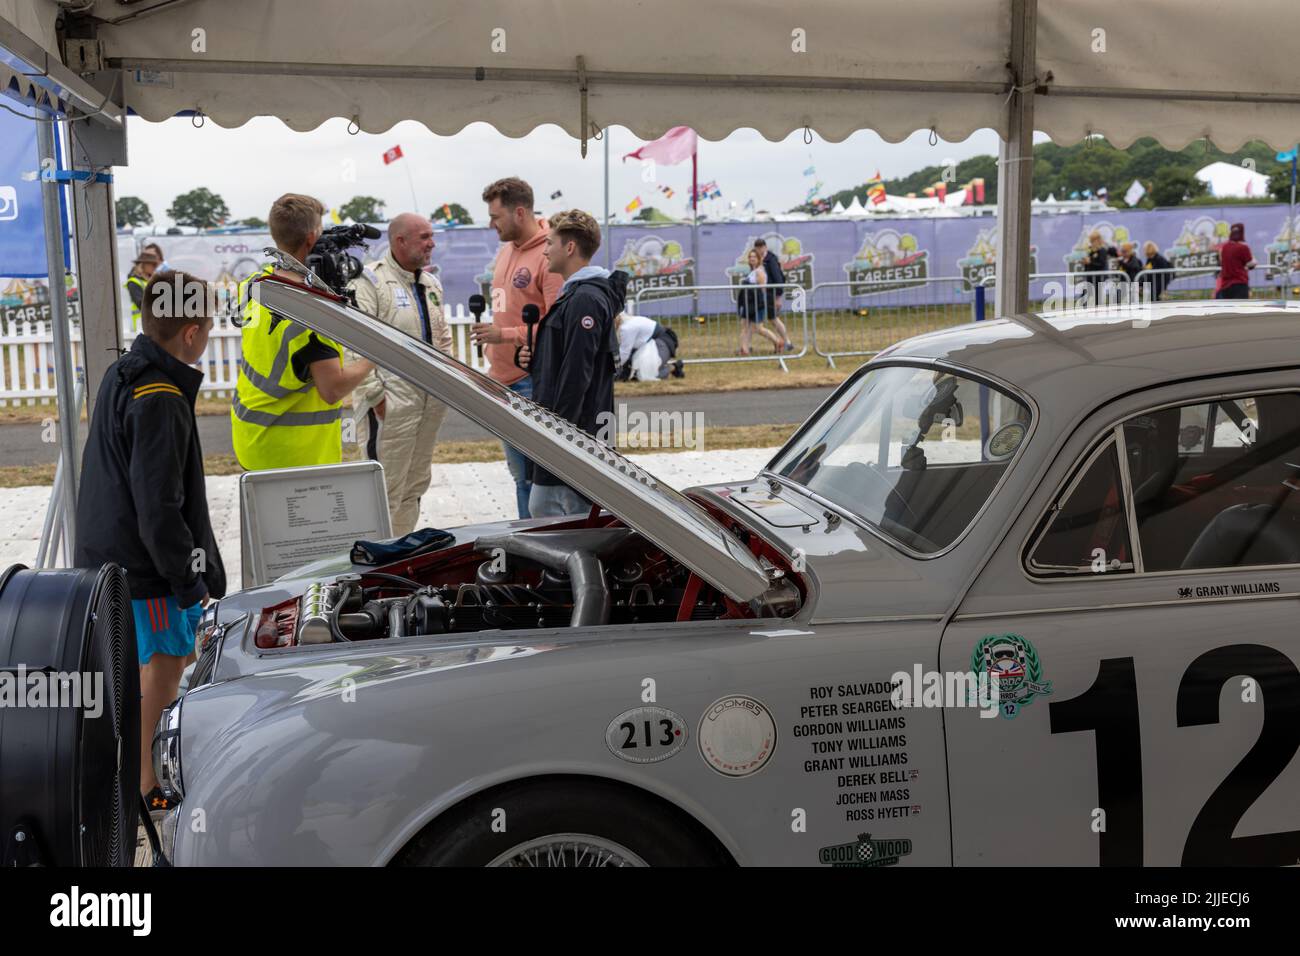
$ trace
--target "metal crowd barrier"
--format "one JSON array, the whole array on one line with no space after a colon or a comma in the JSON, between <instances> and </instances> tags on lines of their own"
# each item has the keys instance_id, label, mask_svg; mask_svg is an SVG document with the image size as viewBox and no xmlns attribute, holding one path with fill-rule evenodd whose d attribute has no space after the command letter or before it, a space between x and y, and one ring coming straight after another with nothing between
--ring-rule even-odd
<instances>
[{"instance_id":1,"label":"metal crowd barrier","mask_svg":"<svg viewBox=\"0 0 1300 956\"><path fill-rule=\"evenodd\" d=\"M1143 270L1139 275L1138 282L1156 282L1157 278L1163 276L1167 277L1161 296L1153 301L1189 300L1210 299L1215 297L1215 287L1220 270L1216 267L1185 268ZM1250 282L1250 299L1287 300L1293 296L1293 285L1297 270L1284 265L1276 265L1263 263L1248 271L1253 280L1256 273L1263 273L1263 282Z\"/></svg>"},{"instance_id":2,"label":"metal crowd barrier","mask_svg":"<svg viewBox=\"0 0 1300 956\"><path fill-rule=\"evenodd\" d=\"M945 276L911 280L832 281L815 284L809 296L813 350L835 368L835 358L873 355L892 343L914 335L963 324L969 321L970 298L975 286L966 276Z\"/></svg>"},{"instance_id":3,"label":"metal crowd barrier","mask_svg":"<svg viewBox=\"0 0 1300 956\"><path fill-rule=\"evenodd\" d=\"M1079 290L1095 283L1091 305L1111 305L1128 303L1132 294L1127 273L1120 270L1107 270L1103 272L1081 272L1067 271L1034 273L1029 276L1029 297L1031 309L1058 310L1064 308L1085 308L1090 306L1079 304L1084 295ZM989 287L996 285L996 274L990 274L982 279L972 307L974 321L981 321L988 317L986 294Z\"/></svg>"},{"instance_id":4,"label":"metal crowd barrier","mask_svg":"<svg viewBox=\"0 0 1300 956\"><path fill-rule=\"evenodd\" d=\"M802 358L808 353L809 339L807 311L808 291L794 283L761 286L709 285L672 287L670 299L661 288L641 288L631 297L629 313L649 317L675 332L678 338L678 356L687 364L776 361L786 372L785 360ZM794 350L780 353L757 329L758 324L780 335L770 316L761 323L751 323L750 355L740 355L742 329L749 320L739 316L738 293L742 290L758 292L779 291L784 298L776 316L785 328ZM690 314L657 314L656 301L663 301L665 310L679 311L689 307L672 300L691 297Z\"/></svg>"}]
</instances>

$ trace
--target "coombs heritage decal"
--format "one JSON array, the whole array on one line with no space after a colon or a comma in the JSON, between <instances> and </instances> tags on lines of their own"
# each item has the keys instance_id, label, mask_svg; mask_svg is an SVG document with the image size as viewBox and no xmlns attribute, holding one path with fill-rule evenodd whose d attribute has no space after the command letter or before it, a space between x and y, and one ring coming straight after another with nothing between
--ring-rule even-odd
<instances>
[{"instance_id":1,"label":"coombs heritage decal","mask_svg":"<svg viewBox=\"0 0 1300 956\"><path fill-rule=\"evenodd\" d=\"M1216 269L1220 266L1219 248L1228 240L1231 225L1225 220L1217 220L1209 216L1202 216L1185 221L1182 231L1171 248L1163 251L1174 269L1210 268Z\"/></svg>"},{"instance_id":2,"label":"coombs heritage decal","mask_svg":"<svg viewBox=\"0 0 1300 956\"><path fill-rule=\"evenodd\" d=\"M766 241L768 250L776 253L788 284L798 286L810 292L814 283L813 266L814 254L804 252L802 241L794 236L783 236L775 232L767 232L760 237ZM734 286L739 286L740 282L749 272L748 255L757 237L750 236L733 264L724 271L728 282ZM736 293L732 292L732 300L736 301Z\"/></svg>"},{"instance_id":3,"label":"coombs heritage decal","mask_svg":"<svg viewBox=\"0 0 1300 956\"><path fill-rule=\"evenodd\" d=\"M1019 634L987 635L976 644L971 657L971 672L977 675L987 672L991 686L996 686L1001 717L1013 720L1022 708L1029 705L1036 697L1049 695L1052 691L1052 681L1042 681L1042 668L1036 651L1032 644Z\"/></svg>"},{"instance_id":4,"label":"coombs heritage decal","mask_svg":"<svg viewBox=\"0 0 1300 956\"><path fill-rule=\"evenodd\" d=\"M627 291L628 302L657 300L675 298L689 295L689 288L696 284L696 273L694 260L685 254L680 241L648 235L626 241L621 256L614 262L614 269L626 272L630 276Z\"/></svg>"},{"instance_id":5,"label":"coombs heritage decal","mask_svg":"<svg viewBox=\"0 0 1300 956\"><path fill-rule=\"evenodd\" d=\"M744 695L729 695L712 703L702 716L697 733L697 741L701 755L707 764L717 772L729 777L744 777L761 770L769 761L776 746L777 728L770 711L757 699Z\"/></svg>"},{"instance_id":6,"label":"coombs heritage decal","mask_svg":"<svg viewBox=\"0 0 1300 956\"><path fill-rule=\"evenodd\" d=\"M1089 247L1089 235L1094 231L1099 232L1104 246L1113 246L1117 251L1124 242L1134 242L1136 255L1142 256L1140 244L1132 236L1127 226L1115 224L1104 220L1099 222L1085 223L1074 245L1064 257L1067 273L1083 273L1084 263ZM1118 258L1110 257L1107 264L1107 270L1119 271Z\"/></svg>"},{"instance_id":7,"label":"coombs heritage decal","mask_svg":"<svg viewBox=\"0 0 1300 956\"><path fill-rule=\"evenodd\" d=\"M979 231L975 240L965 256L957 260L957 267L963 280L962 287L963 291L970 292L986 280L995 275L998 243L996 227ZM1032 274L1038 272L1037 255L1037 245L1030 245L1029 273Z\"/></svg>"},{"instance_id":8,"label":"coombs heritage decal","mask_svg":"<svg viewBox=\"0 0 1300 956\"><path fill-rule=\"evenodd\" d=\"M850 296L862 296L926 284L928 276L928 250L918 248L916 235L888 228L867 234L852 261L843 266L850 279Z\"/></svg>"}]
</instances>

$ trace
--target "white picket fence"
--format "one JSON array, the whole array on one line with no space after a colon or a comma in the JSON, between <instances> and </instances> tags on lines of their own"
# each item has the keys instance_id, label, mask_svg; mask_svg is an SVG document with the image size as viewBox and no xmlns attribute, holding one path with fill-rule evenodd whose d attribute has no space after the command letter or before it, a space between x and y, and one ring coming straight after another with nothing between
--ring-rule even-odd
<instances>
[{"instance_id":1,"label":"white picket fence","mask_svg":"<svg viewBox=\"0 0 1300 956\"><path fill-rule=\"evenodd\" d=\"M52 330L49 322L19 323L0 336L0 406L27 405L52 400L56 395ZM196 366L204 372L203 393L215 396L230 396L235 387L241 350L241 330L224 318L217 318L206 351ZM462 304L444 311L453 334L453 355L478 370L486 370L486 360L479 358L467 332L474 319ZM74 360L78 369L82 367L81 323L72 323L71 335ZM123 343L128 349L136 334L127 328L123 334ZM490 312L484 312L482 322L492 321Z\"/></svg>"}]
</instances>

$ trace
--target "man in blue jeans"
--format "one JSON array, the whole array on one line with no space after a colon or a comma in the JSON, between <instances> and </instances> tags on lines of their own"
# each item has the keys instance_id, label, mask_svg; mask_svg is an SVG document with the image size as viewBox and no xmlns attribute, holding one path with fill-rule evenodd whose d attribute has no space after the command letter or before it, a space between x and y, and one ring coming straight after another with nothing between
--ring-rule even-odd
<instances>
[{"instance_id":1,"label":"man in blue jeans","mask_svg":"<svg viewBox=\"0 0 1300 956\"><path fill-rule=\"evenodd\" d=\"M529 479L529 459L513 446L503 443L507 466L515 485L518 513L520 518L530 518L529 499L532 485ZM530 375L526 376L507 386L512 391L531 401L533 393L533 381Z\"/></svg>"}]
</instances>

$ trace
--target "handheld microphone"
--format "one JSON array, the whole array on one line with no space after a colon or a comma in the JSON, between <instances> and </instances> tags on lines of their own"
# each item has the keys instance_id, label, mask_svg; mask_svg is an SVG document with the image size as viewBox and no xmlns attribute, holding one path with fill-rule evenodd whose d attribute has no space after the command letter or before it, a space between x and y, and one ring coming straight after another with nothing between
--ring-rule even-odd
<instances>
[{"instance_id":1,"label":"handheld microphone","mask_svg":"<svg viewBox=\"0 0 1300 956\"><path fill-rule=\"evenodd\" d=\"M484 297L480 294L474 294L469 297L468 303L468 307L474 318L474 322L478 324L485 309L486 305ZM478 357L481 361L484 356L483 344L479 343L477 350Z\"/></svg>"},{"instance_id":2,"label":"handheld microphone","mask_svg":"<svg viewBox=\"0 0 1300 956\"><path fill-rule=\"evenodd\" d=\"M522 321L527 325L527 346L530 353L530 366L533 352L534 340L534 328L541 318L539 307L535 304L530 303L523 306L521 313Z\"/></svg>"}]
</instances>

